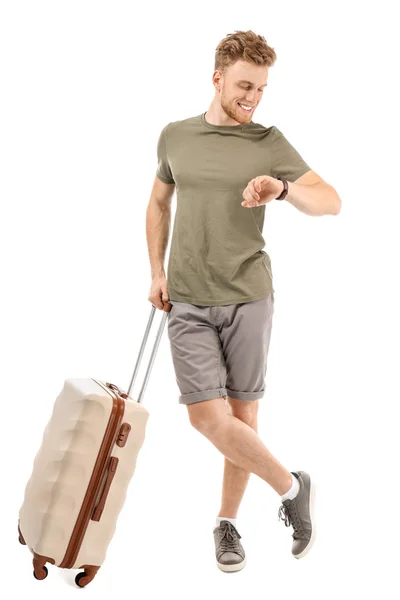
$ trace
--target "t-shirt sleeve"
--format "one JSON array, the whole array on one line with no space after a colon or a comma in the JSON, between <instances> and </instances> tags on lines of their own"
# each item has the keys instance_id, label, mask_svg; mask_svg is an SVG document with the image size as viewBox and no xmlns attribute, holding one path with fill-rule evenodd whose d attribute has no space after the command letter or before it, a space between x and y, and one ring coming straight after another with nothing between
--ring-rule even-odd
<instances>
[{"instance_id":1,"label":"t-shirt sleeve","mask_svg":"<svg viewBox=\"0 0 400 600\"><path fill-rule=\"evenodd\" d=\"M310 167L296 150L289 142L278 128L274 126L271 142L271 151L272 155L271 160L271 176L275 178L280 176L292 183L312 168Z\"/></svg>"},{"instance_id":2,"label":"t-shirt sleeve","mask_svg":"<svg viewBox=\"0 0 400 600\"><path fill-rule=\"evenodd\" d=\"M166 138L168 125L166 125L161 132L158 140L157 149L157 154L158 164L156 172L156 176L162 181L170 184L175 183L173 177L168 159L167 152L167 140Z\"/></svg>"}]
</instances>

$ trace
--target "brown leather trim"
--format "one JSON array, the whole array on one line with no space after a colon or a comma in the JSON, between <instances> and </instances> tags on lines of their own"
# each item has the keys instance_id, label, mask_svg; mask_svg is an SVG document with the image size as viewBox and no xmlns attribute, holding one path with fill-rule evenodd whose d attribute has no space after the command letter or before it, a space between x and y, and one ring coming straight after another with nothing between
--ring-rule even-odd
<instances>
[{"instance_id":1,"label":"brown leather trim","mask_svg":"<svg viewBox=\"0 0 400 600\"><path fill-rule=\"evenodd\" d=\"M124 447L126 444L129 434L131 430L131 425L128 423L123 423L121 427L116 444L120 447Z\"/></svg>"},{"instance_id":2,"label":"brown leather trim","mask_svg":"<svg viewBox=\"0 0 400 600\"><path fill-rule=\"evenodd\" d=\"M61 568L72 568L76 560L86 531L92 514L94 505L109 462L110 456L117 437L120 425L124 414L125 406L125 401L115 391L111 390L98 381L93 380L105 390L113 399L113 405L108 423L85 496L64 557L59 566Z\"/></svg>"},{"instance_id":3,"label":"brown leather trim","mask_svg":"<svg viewBox=\"0 0 400 600\"><path fill-rule=\"evenodd\" d=\"M107 499L108 493L115 475L119 460L117 457L111 457L109 464L107 468L107 475L103 489L98 503L92 515L91 520L99 522Z\"/></svg>"}]
</instances>

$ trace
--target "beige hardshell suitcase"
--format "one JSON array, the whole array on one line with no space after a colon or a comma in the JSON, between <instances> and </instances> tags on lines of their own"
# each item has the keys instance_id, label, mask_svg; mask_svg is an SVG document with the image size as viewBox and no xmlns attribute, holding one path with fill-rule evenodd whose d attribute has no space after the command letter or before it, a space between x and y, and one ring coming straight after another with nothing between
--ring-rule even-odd
<instances>
[{"instance_id":1,"label":"beige hardshell suitcase","mask_svg":"<svg viewBox=\"0 0 400 600\"><path fill-rule=\"evenodd\" d=\"M139 367L156 309L153 305L132 378L126 394L115 385L95 379L67 379L55 402L51 417L45 429L41 446L34 461L32 474L26 486L24 500L19 512L18 531L21 544L27 545L33 556L34 575L36 579L45 579L48 573L46 562L62 568L85 569L74 578L77 585L82 588L92 581L105 559L108 545L113 536L120 511L125 501L128 485L134 473L138 454L143 443L149 413L141 403L171 305L166 302L142 388L136 402L130 395Z\"/></svg>"}]
</instances>

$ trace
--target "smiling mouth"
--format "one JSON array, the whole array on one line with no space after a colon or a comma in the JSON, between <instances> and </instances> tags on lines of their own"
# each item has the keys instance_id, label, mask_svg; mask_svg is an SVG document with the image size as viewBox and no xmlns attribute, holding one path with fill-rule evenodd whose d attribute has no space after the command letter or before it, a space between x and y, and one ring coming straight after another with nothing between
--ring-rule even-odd
<instances>
[{"instance_id":1,"label":"smiling mouth","mask_svg":"<svg viewBox=\"0 0 400 600\"><path fill-rule=\"evenodd\" d=\"M254 106L246 105L247 104L242 104L238 102L239 107L245 112L247 113L251 113L254 108Z\"/></svg>"}]
</instances>

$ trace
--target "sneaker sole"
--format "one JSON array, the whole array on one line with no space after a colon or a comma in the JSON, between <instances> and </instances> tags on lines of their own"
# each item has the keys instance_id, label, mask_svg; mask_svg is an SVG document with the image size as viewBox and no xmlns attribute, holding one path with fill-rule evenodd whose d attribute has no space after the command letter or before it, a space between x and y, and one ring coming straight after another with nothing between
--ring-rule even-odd
<instances>
[{"instance_id":1,"label":"sneaker sole","mask_svg":"<svg viewBox=\"0 0 400 600\"><path fill-rule=\"evenodd\" d=\"M314 481L312 478L311 482L310 497L310 513L311 527L312 529L310 541L306 548L300 553L293 556L297 559L303 558L311 549L314 543L316 536L316 528L314 516L315 498L315 488Z\"/></svg>"},{"instance_id":2,"label":"sneaker sole","mask_svg":"<svg viewBox=\"0 0 400 600\"><path fill-rule=\"evenodd\" d=\"M217 561L216 562L217 565L220 570L224 572L235 572L241 570L245 566L246 562L246 557L241 563L226 565L222 564Z\"/></svg>"}]
</instances>

